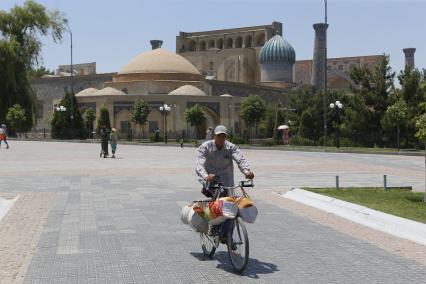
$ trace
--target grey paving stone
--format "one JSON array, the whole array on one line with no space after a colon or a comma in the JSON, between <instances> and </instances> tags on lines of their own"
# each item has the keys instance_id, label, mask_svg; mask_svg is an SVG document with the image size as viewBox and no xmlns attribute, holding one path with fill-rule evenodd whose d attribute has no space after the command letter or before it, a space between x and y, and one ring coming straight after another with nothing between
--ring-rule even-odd
<instances>
[{"instance_id":1,"label":"grey paving stone","mask_svg":"<svg viewBox=\"0 0 426 284\"><path fill-rule=\"evenodd\" d=\"M25 283L271 283L425 283L426 267L282 209L263 202L257 202L260 214L256 223L247 225L250 239L250 260L247 271L241 276L233 273L225 247L220 248L211 260L202 255L198 235L180 222L180 208L187 201L202 198L194 173L194 148L144 147L121 145L117 160L96 158L99 145L63 143L16 142L7 158L3 159L2 190L10 192L41 191L57 192L56 199L50 213L25 279ZM256 174L256 190L331 183L336 172L342 175L342 181L348 183L369 184L381 181L381 172L393 172L395 182L418 184L422 181L422 157L403 157L245 150ZM32 148L38 148L37 158L29 154Z\"/></svg>"}]
</instances>

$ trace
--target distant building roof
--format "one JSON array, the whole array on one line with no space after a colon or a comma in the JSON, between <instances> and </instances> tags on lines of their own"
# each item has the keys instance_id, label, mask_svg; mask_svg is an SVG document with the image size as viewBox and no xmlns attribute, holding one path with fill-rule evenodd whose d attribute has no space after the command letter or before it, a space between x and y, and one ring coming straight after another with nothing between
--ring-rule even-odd
<instances>
[{"instance_id":1,"label":"distant building roof","mask_svg":"<svg viewBox=\"0 0 426 284\"><path fill-rule=\"evenodd\" d=\"M99 91L98 89L94 88L87 88L79 92L74 96L79 97L93 96L94 94L95 93Z\"/></svg>"},{"instance_id":2,"label":"distant building roof","mask_svg":"<svg viewBox=\"0 0 426 284\"><path fill-rule=\"evenodd\" d=\"M196 87L191 85L184 85L170 92L169 95L179 95L198 96L206 96L206 95L203 91Z\"/></svg>"},{"instance_id":3,"label":"distant building roof","mask_svg":"<svg viewBox=\"0 0 426 284\"><path fill-rule=\"evenodd\" d=\"M191 74L200 75L199 71L187 60L183 57L177 54L162 48L158 48L153 50L141 53L133 59L119 71L118 75L126 74L151 73L172 73Z\"/></svg>"}]
</instances>

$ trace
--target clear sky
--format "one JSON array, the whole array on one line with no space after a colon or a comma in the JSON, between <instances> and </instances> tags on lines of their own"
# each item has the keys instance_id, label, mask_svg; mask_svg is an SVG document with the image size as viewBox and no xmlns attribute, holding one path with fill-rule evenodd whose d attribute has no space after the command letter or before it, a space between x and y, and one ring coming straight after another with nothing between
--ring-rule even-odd
<instances>
[{"instance_id":1,"label":"clear sky","mask_svg":"<svg viewBox=\"0 0 426 284\"><path fill-rule=\"evenodd\" d=\"M97 73L117 71L132 58L143 51L150 50L149 39L160 39L164 41L163 47L175 52L175 40L180 30L190 32L268 24L278 21L283 23L283 37L295 47L297 60L312 59L314 32L311 24L324 21L324 0L318 0L188 0L122 0L118 1L96 0L37 0L47 8L61 10L68 18L73 33L74 55L74 63L97 62ZM389 54L392 68L398 72L404 65L403 47L413 47L418 48L415 55L416 67L426 68L426 0L411 1L407 0L372 0L366 1L328 0L328 57L358 56L362 55ZM43 64L53 71L59 64L69 64L69 36L65 34L62 44L55 44L49 39L43 39ZM8 10L16 4L22 5L23 1L0 0L0 10Z\"/></svg>"}]
</instances>

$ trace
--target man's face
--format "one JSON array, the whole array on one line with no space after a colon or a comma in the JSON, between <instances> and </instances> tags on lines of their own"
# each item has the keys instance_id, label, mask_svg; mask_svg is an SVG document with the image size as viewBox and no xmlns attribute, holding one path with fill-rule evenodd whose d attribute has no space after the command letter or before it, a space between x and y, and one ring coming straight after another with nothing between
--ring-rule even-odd
<instances>
[{"instance_id":1,"label":"man's face","mask_svg":"<svg viewBox=\"0 0 426 284\"><path fill-rule=\"evenodd\" d=\"M224 144L226 139L226 135L224 134L219 134L214 136L215 143L218 148L222 148Z\"/></svg>"}]
</instances>

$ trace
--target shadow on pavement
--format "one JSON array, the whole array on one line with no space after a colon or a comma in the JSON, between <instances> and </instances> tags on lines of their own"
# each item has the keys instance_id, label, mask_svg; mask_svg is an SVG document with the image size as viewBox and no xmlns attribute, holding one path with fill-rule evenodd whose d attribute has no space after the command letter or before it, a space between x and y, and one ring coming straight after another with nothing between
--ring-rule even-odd
<instances>
[{"instance_id":1,"label":"shadow on pavement","mask_svg":"<svg viewBox=\"0 0 426 284\"><path fill-rule=\"evenodd\" d=\"M241 275L252 278L259 278L259 274L270 274L279 271L278 267L275 264L264 262L254 258L250 258L248 264L247 269ZM201 261L218 261L219 263L217 267L227 272L232 273L239 275L239 274L234 272L231 262L230 262L228 253L225 251L220 251L215 253L215 255L211 258L207 257L202 253L195 252L191 252L190 254Z\"/></svg>"}]
</instances>

